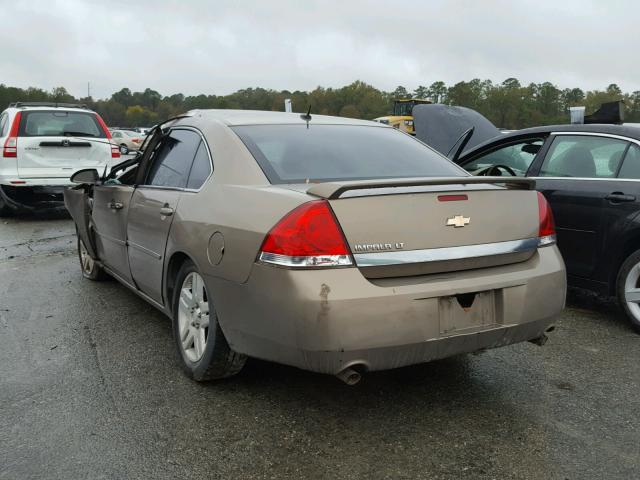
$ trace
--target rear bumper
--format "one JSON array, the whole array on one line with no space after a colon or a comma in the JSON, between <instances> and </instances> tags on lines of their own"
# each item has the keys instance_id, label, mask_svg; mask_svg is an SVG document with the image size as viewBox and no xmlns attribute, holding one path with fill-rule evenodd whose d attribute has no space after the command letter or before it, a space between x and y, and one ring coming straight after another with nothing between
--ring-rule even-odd
<instances>
[{"instance_id":1,"label":"rear bumper","mask_svg":"<svg viewBox=\"0 0 640 480\"><path fill-rule=\"evenodd\" d=\"M64 186L54 185L22 186L16 186L0 185L0 197L8 207L16 211L36 211L64 208L64 203L63 194Z\"/></svg>"},{"instance_id":2,"label":"rear bumper","mask_svg":"<svg viewBox=\"0 0 640 480\"><path fill-rule=\"evenodd\" d=\"M459 272L367 281L357 268L296 271L256 263L247 283L240 285L207 276L224 333L234 350L256 357L319 372L335 374L350 366L359 365L368 370L390 369L488 348L493 348L540 337L553 322L564 306L566 287L564 264L557 248L551 245L540 249L527 261L509 265ZM490 313L476 314L476 323L468 324L464 312L453 296L472 292L489 292ZM451 314L457 319L457 328L451 328Z\"/></svg>"}]
</instances>

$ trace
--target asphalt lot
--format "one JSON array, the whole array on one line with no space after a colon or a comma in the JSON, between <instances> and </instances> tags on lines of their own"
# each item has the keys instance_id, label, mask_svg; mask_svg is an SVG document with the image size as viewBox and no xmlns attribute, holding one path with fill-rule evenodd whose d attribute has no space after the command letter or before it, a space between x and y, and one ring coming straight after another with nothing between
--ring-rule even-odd
<instances>
[{"instance_id":1,"label":"asphalt lot","mask_svg":"<svg viewBox=\"0 0 640 480\"><path fill-rule=\"evenodd\" d=\"M67 219L0 219L0 479L244 478L339 478L624 479L640 477L640 337L630 329L615 304L578 292L571 292L568 306L545 347L523 344L398 370L369 374L355 387L348 387L334 378L251 359L239 377L207 385L195 384L183 375L174 353L169 320L116 282L95 283L82 279L77 261L73 223Z\"/></svg>"}]
</instances>

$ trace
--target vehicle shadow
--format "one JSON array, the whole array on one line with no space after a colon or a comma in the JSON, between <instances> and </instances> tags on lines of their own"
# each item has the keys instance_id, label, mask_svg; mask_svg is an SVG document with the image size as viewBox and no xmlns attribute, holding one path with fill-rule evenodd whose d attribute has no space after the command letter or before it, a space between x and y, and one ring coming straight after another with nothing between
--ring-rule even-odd
<instances>
[{"instance_id":1,"label":"vehicle shadow","mask_svg":"<svg viewBox=\"0 0 640 480\"><path fill-rule=\"evenodd\" d=\"M624 312L614 297L599 294L594 292L573 287L570 287L567 292L567 307L596 314L604 320L623 325L626 328L632 329Z\"/></svg>"}]
</instances>

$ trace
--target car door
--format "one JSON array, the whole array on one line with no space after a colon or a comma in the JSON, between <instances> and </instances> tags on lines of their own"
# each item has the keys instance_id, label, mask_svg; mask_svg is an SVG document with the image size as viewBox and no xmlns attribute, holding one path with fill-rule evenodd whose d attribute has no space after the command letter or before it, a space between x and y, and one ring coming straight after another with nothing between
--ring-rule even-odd
<instances>
[{"instance_id":1,"label":"car door","mask_svg":"<svg viewBox=\"0 0 640 480\"><path fill-rule=\"evenodd\" d=\"M619 180L616 175L630 143L623 138L601 134L574 132L558 132L553 134L544 158L536 162L531 173L536 179L536 189L542 192L550 203L555 219L559 247L565 260L568 276L604 282L602 273L604 264L610 254L606 248L609 238L625 217L625 206L631 199L625 192L628 188L627 182Z\"/></svg>"},{"instance_id":2,"label":"car door","mask_svg":"<svg viewBox=\"0 0 640 480\"><path fill-rule=\"evenodd\" d=\"M168 132L150 159L148 170L144 179L134 192L131 203L127 228L128 246L128 256L132 277L138 289L157 302L162 303L162 279L165 249L169 232L181 195L187 186L189 174L195 154L201 140L200 134L194 130L183 128L174 128Z\"/></svg>"},{"instance_id":3,"label":"car door","mask_svg":"<svg viewBox=\"0 0 640 480\"><path fill-rule=\"evenodd\" d=\"M95 185L93 189L92 220L96 249L98 257L112 272L128 283L132 283L129 266L127 251L127 217L134 189L133 185L106 184L108 185Z\"/></svg>"}]
</instances>

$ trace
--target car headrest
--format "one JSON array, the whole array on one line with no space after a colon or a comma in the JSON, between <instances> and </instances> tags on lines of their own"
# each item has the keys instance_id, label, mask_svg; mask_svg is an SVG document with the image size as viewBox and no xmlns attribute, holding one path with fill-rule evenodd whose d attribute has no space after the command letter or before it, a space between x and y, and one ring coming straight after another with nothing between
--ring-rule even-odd
<instances>
[{"instance_id":1,"label":"car headrest","mask_svg":"<svg viewBox=\"0 0 640 480\"><path fill-rule=\"evenodd\" d=\"M561 175L573 177L594 177L596 174L596 168L593 156L588 148L580 145L575 145L567 151L555 170Z\"/></svg>"}]
</instances>

